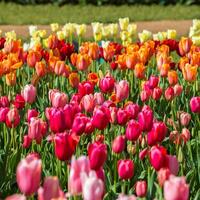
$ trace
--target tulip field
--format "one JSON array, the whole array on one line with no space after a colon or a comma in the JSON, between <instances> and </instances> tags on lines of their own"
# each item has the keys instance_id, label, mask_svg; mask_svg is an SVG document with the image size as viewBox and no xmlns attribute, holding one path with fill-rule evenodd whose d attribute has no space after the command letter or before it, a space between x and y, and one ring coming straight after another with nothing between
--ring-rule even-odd
<instances>
[{"instance_id":1,"label":"tulip field","mask_svg":"<svg viewBox=\"0 0 200 200\"><path fill-rule=\"evenodd\" d=\"M178 37L176 30L168 30L154 34L146 30L138 34L136 24L130 23L128 18L121 18L118 23L105 25L97 22L92 23L94 37L89 40L85 40L86 24L81 25L69 23L63 26L55 23L51 25L51 33L47 35L46 30L40 30L35 26L29 26L30 36L25 40L20 39L14 31L4 33L0 32L0 199L17 200L110 200L200 200L200 33L200 20L194 20L187 36Z\"/></svg>"}]
</instances>

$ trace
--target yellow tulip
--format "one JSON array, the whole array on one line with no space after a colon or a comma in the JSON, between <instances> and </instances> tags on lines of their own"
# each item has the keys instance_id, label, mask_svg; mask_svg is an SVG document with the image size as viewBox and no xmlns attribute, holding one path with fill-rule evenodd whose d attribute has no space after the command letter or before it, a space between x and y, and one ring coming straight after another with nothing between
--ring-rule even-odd
<instances>
[{"instance_id":1,"label":"yellow tulip","mask_svg":"<svg viewBox=\"0 0 200 200\"><path fill-rule=\"evenodd\" d=\"M38 31L39 37L44 38L45 38L46 34L47 34L46 31L47 30L40 30Z\"/></svg>"},{"instance_id":2,"label":"yellow tulip","mask_svg":"<svg viewBox=\"0 0 200 200\"><path fill-rule=\"evenodd\" d=\"M35 26L31 25L30 27L29 25L29 32L30 36L34 36L33 35L37 30L38 29L37 26Z\"/></svg>"},{"instance_id":3,"label":"yellow tulip","mask_svg":"<svg viewBox=\"0 0 200 200\"><path fill-rule=\"evenodd\" d=\"M16 40L16 35L15 31L9 31L11 32L7 32L5 33L6 41L9 42L13 40Z\"/></svg>"},{"instance_id":4,"label":"yellow tulip","mask_svg":"<svg viewBox=\"0 0 200 200\"><path fill-rule=\"evenodd\" d=\"M72 23L68 23L64 25L62 30L66 33L64 34L67 34L72 35L75 31L76 27L75 29L76 25L77 24Z\"/></svg>"},{"instance_id":5,"label":"yellow tulip","mask_svg":"<svg viewBox=\"0 0 200 200\"><path fill-rule=\"evenodd\" d=\"M193 44L198 45L196 46L200 46L200 35L198 36L193 36L192 39Z\"/></svg>"},{"instance_id":6,"label":"yellow tulip","mask_svg":"<svg viewBox=\"0 0 200 200\"><path fill-rule=\"evenodd\" d=\"M54 23L50 24L50 25L52 32L54 32L58 31L59 27L59 24L57 23Z\"/></svg>"},{"instance_id":7,"label":"yellow tulip","mask_svg":"<svg viewBox=\"0 0 200 200\"><path fill-rule=\"evenodd\" d=\"M59 40L64 40L65 38L65 33L63 31L59 31L56 33Z\"/></svg>"},{"instance_id":8,"label":"yellow tulip","mask_svg":"<svg viewBox=\"0 0 200 200\"><path fill-rule=\"evenodd\" d=\"M121 30L126 31L128 27L129 23L129 18L119 18L119 23Z\"/></svg>"},{"instance_id":9,"label":"yellow tulip","mask_svg":"<svg viewBox=\"0 0 200 200\"><path fill-rule=\"evenodd\" d=\"M167 38L170 39L176 39L177 35L177 31L172 29L168 29L167 32Z\"/></svg>"},{"instance_id":10,"label":"yellow tulip","mask_svg":"<svg viewBox=\"0 0 200 200\"><path fill-rule=\"evenodd\" d=\"M134 36L136 34L137 26L136 24L129 24L128 27L128 32L130 36Z\"/></svg>"},{"instance_id":11,"label":"yellow tulip","mask_svg":"<svg viewBox=\"0 0 200 200\"><path fill-rule=\"evenodd\" d=\"M76 32L79 37L83 37L84 36L86 32L86 28L87 28L85 24L78 25L77 23L76 28Z\"/></svg>"},{"instance_id":12,"label":"yellow tulip","mask_svg":"<svg viewBox=\"0 0 200 200\"><path fill-rule=\"evenodd\" d=\"M116 37L118 33L118 24L116 24L112 23L114 24L109 24L110 32L111 36Z\"/></svg>"},{"instance_id":13,"label":"yellow tulip","mask_svg":"<svg viewBox=\"0 0 200 200\"><path fill-rule=\"evenodd\" d=\"M104 38L106 38L110 37L111 34L109 25L107 26L103 26L102 30L102 34Z\"/></svg>"},{"instance_id":14,"label":"yellow tulip","mask_svg":"<svg viewBox=\"0 0 200 200\"><path fill-rule=\"evenodd\" d=\"M152 33L151 32L147 30L143 30L143 32L138 34L139 38L141 43L143 43L148 40L152 38Z\"/></svg>"},{"instance_id":15,"label":"yellow tulip","mask_svg":"<svg viewBox=\"0 0 200 200\"><path fill-rule=\"evenodd\" d=\"M93 33L95 35L101 33L102 33L103 24L98 22L94 22L90 25L92 25Z\"/></svg>"},{"instance_id":16,"label":"yellow tulip","mask_svg":"<svg viewBox=\"0 0 200 200\"><path fill-rule=\"evenodd\" d=\"M158 39L159 40L161 41L167 39L167 32L159 32L157 33Z\"/></svg>"}]
</instances>

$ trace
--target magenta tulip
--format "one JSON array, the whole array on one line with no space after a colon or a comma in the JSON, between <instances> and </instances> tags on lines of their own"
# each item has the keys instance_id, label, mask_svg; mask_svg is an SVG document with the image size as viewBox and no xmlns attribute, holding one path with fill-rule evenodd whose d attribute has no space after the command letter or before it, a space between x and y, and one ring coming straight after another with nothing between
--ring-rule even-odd
<instances>
[{"instance_id":1,"label":"magenta tulip","mask_svg":"<svg viewBox=\"0 0 200 200\"><path fill-rule=\"evenodd\" d=\"M112 150L113 152L118 154L122 152L125 148L125 143L126 141L124 136L118 135L120 136L118 136L113 140L112 145Z\"/></svg>"},{"instance_id":2,"label":"magenta tulip","mask_svg":"<svg viewBox=\"0 0 200 200\"><path fill-rule=\"evenodd\" d=\"M192 112L200 114L200 97L192 97L190 101L190 108Z\"/></svg>"},{"instance_id":3,"label":"magenta tulip","mask_svg":"<svg viewBox=\"0 0 200 200\"><path fill-rule=\"evenodd\" d=\"M126 179L124 180L131 179L133 177L134 173L134 164L132 160L128 159L126 160L119 160L117 165L118 169L118 174L121 180L122 179Z\"/></svg>"},{"instance_id":4,"label":"magenta tulip","mask_svg":"<svg viewBox=\"0 0 200 200\"><path fill-rule=\"evenodd\" d=\"M128 123L126 130L126 133L125 134L127 139L131 141L136 141L139 137L141 134L141 128L140 124L136 121L134 120L130 120Z\"/></svg>"}]
</instances>

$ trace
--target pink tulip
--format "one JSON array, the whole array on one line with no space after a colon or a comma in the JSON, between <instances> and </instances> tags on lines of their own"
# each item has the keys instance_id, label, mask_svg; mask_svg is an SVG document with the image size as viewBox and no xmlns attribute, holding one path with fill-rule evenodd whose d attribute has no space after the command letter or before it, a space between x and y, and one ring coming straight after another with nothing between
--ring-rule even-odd
<instances>
[{"instance_id":1,"label":"pink tulip","mask_svg":"<svg viewBox=\"0 0 200 200\"><path fill-rule=\"evenodd\" d=\"M183 90L183 87L181 85L177 84L176 84L173 89L174 89L174 92L175 96L180 96Z\"/></svg>"},{"instance_id":2,"label":"pink tulip","mask_svg":"<svg viewBox=\"0 0 200 200\"><path fill-rule=\"evenodd\" d=\"M104 189L104 184L102 180L98 178L97 177L95 172L93 171L91 171L88 177L86 173L82 173L81 175L82 185L83 199L86 200L101 200L103 199Z\"/></svg>"},{"instance_id":3,"label":"pink tulip","mask_svg":"<svg viewBox=\"0 0 200 200\"><path fill-rule=\"evenodd\" d=\"M164 199L167 200L188 200L189 198L189 186L186 182L185 177L178 177L171 175L169 178L169 180L165 181L164 186Z\"/></svg>"},{"instance_id":4,"label":"pink tulip","mask_svg":"<svg viewBox=\"0 0 200 200\"><path fill-rule=\"evenodd\" d=\"M80 136L81 135L85 132L86 124L88 122L88 118L83 114L77 114L74 119L72 127L72 131L78 135Z\"/></svg>"},{"instance_id":5,"label":"pink tulip","mask_svg":"<svg viewBox=\"0 0 200 200\"><path fill-rule=\"evenodd\" d=\"M71 129L72 127L72 126L76 112L76 110L75 106L73 106L70 104L66 104L63 110L64 114L64 118L66 129Z\"/></svg>"},{"instance_id":6,"label":"pink tulip","mask_svg":"<svg viewBox=\"0 0 200 200\"><path fill-rule=\"evenodd\" d=\"M120 194L117 199L118 200L137 200L137 197L136 199L135 195L128 195Z\"/></svg>"},{"instance_id":7,"label":"pink tulip","mask_svg":"<svg viewBox=\"0 0 200 200\"><path fill-rule=\"evenodd\" d=\"M129 104L125 106L125 110L127 110L129 114L131 120L132 119L136 119L138 115L140 108L140 106L138 104L130 103Z\"/></svg>"},{"instance_id":8,"label":"pink tulip","mask_svg":"<svg viewBox=\"0 0 200 200\"><path fill-rule=\"evenodd\" d=\"M200 97L192 97L190 101L190 108L192 112L200 114Z\"/></svg>"},{"instance_id":9,"label":"pink tulip","mask_svg":"<svg viewBox=\"0 0 200 200\"><path fill-rule=\"evenodd\" d=\"M118 170L118 174L121 180L122 179L126 179L124 180L131 179L133 177L134 173L134 164L132 160L128 159L126 160L119 160L117 166Z\"/></svg>"},{"instance_id":10,"label":"pink tulip","mask_svg":"<svg viewBox=\"0 0 200 200\"><path fill-rule=\"evenodd\" d=\"M117 118L118 108L116 107L109 107L110 113L110 123L115 124L117 122Z\"/></svg>"},{"instance_id":11,"label":"pink tulip","mask_svg":"<svg viewBox=\"0 0 200 200\"><path fill-rule=\"evenodd\" d=\"M126 130L126 133L125 134L127 139L131 141L136 141L139 137L141 134L141 128L140 124L136 121L134 120L130 120L128 123Z\"/></svg>"},{"instance_id":12,"label":"pink tulip","mask_svg":"<svg viewBox=\"0 0 200 200\"><path fill-rule=\"evenodd\" d=\"M22 95L18 94L15 96L15 100L13 102L13 106L14 104L15 108L19 109L23 109L25 105L25 101Z\"/></svg>"},{"instance_id":13,"label":"pink tulip","mask_svg":"<svg viewBox=\"0 0 200 200\"><path fill-rule=\"evenodd\" d=\"M152 98L157 101L161 98L162 94L162 89L159 87L157 87L153 89Z\"/></svg>"},{"instance_id":14,"label":"pink tulip","mask_svg":"<svg viewBox=\"0 0 200 200\"><path fill-rule=\"evenodd\" d=\"M149 90L142 90L140 94L141 101L144 102L148 101L151 95L151 91Z\"/></svg>"},{"instance_id":15,"label":"pink tulip","mask_svg":"<svg viewBox=\"0 0 200 200\"><path fill-rule=\"evenodd\" d=\"M56 177L46 177L42 188L41 186L38 190L38 200L47 200L60 198L64 198L64 194L60 187L58 178Z\"/></svg>"},{"instance_id":16,"label":"pink tulip","mask_svg":"<svg viewBox=\"0 0 200 200\"><path fill-rule=\"evenodd\" d=\"M18 110L15 108L12 109L7 112L6 119L6 123L7 127L12 128L12 127L14 128L18 126L20 122L20 116Z\"/></svg>"},{"instance_id":17,"label":"pink tulip","mask_svg":"<svg viewBox=\"0 0 200 200\"><path fill-rule=\"evenodd\" d=\"M64 161L69 160L74 153L75 152L78 141L75 137L71 135L66 132L62 133L57 133L54 138L55 146L54 145L55 153L56 156L59 160Z\"/></svg>"},{"instance_id":18,"label":"pink tulip","mask_svg":"<svg viewBox=\"0 0 200 200\"><path fill-rule=\"evenodd\" d=\"M56 108L60 108L58 107L62 108L67 104L68 100L68 98L66 94L61 92L54 92L50 95L51 97L50 101L51 101L53 107Z\"/></svg>"},{"instance_id":19,"label":"pink tulip","mask_svg":"<svg viewBox=\"0 0 200 200\"><path fill-rule=\"evenodd\" d=\"M99 81L99 87L101 91L101 92L106 93L111 93L113 91L115 82L114 78L109 75L106 76Z\"/></svg>"},{"instance_id":20,"label":"pink tulip","mask_svg":"<svg viewBox=\"0 0 200 200\"><path fill-rule=\"evenodd\" d=\"M1 96L0 99L0 107L9 107L10 106L10 102L9 101L8 96Z\"/></svg>"},{"instance_id":21,"label":"pink tulip","mask_svg":"<svg viewBox=\"0 0 200 200\"><path fill-rule=\"evenodd\" d=\"M105 129L108 124L110 120L110 113L109 109L104 106L100 106L102 107L95 108L93 114L92 119L92 123L94 127L100 130L101 130Z\"/></svg>"},{"instance_id":22,"label":"pink tulip","mask_svg":"<svg viewBox=\"0 0 200 200\"><path fill-rule=\"evenodd\" d=\"M107 156L107 149L106 145L99 142L95 142L95 143L90 144L88 148L88 153L90 164L91 169L97 170L101 167L102 167L106 160Z\"/></svg>"},{"instance_id":23,"label":"pink tulip","mask_svg":"<svg viewBox=\"0 0 200 200\"><path fill-rule=\"evenodd\" d=\"M85 111L88 112L92 112L94 110L95 104L95 100L93 95L91 94L87 95L86 95L82 97L81 104Z\"/></svg>"},{"instance_id":24,"label":"pink tulip","mask_svg":"<svg viewBox=\"0 0 200 200\"><path fill-rule=\"evenodd\" d=\"M117 112L117 122L118 124L123 126L124 125L126 124L129 118L129 114L128 111L127 111L123 109L119 108Z\"/></svg>"},{"instance_id":25,"label":"pink tulip","mask_svg":"<svg viewBox=\"0 0 200 200\"><path fill-rule=\"evenodd\" d=\"M153 89L157 87L159 82L159 77L151 75L149 79L148 84L151 89Z\"/></svg>"},{"instance_id":26,"label":"pink tulip","mask_svg":"<svg viewBox=\"0 0 200 200\"><path fill-rule=\"evenodd\" d=\"M23 195L19 194L15 194L10 196L9 196L4 200L26 200L26 197Z\"/></svg>"},{"instance_id":27,"label":"pink tulip","mask_svg":"<svg viewBox=\"0 0 200 200\"><path fill-rule=\"evenodd\" d=\"M156 144L157 142L161 142L163 141L165 137L167 132L167 128L165 124L166 123L160 122L155 122L154 121L153 126L150 132L149 131L147 137L148 145L150 145L151 146Z\"/></svg>"},{"instance_id":28,"label":"pink tulip","mask_svg":"<svg viewBox=\"0 0 200 200\"><path fill-rule=\"evenodd\" d=\"M169 177L171 174L170 170L167 168L162 168L157 172L157 176L158 182L161 187L163 187L165 181L169 179Z\"/></svg>"},{"instance_id":29,"label":"pink tulip","mask_svg":"<svg viewBox=\"0 0 200 200\"><path fill-rule=\"evenodd\" d=\"M82 193L82 186L81 177L81 173L86 173L88 175L90 171L90 165L88 157L82 156L77 159L74 158L76 157L72 157L70 169L70 172L68 182L68 189L70 193L70 194L74 195L78 195Z\"/></svg>"},{"instance_id":30,"label":"pink tulip","mask_svg":"<svg viewBox=\"0 0 200 200\"><path fill-rule=\"evenodd\" d=\"M145 197L147 192L147 185L146 181L137 181L135 187L136 191L136 195L139 197Z\"/></svg>"},{"instance_id":31,"label":"pink tulip","mask_svg":"<svg viewBox=\"0 0 200 200\"><path fill-rule=\"evenodd\" d=\"M98 92L94 93L95 106L96 105L102 105L105 100L103 94L99 92Z\"/></svg>"},{"instance_id":32,"label":"pink tulip","mask_svg":"<svg viewBox=\"0 0 200 200\"><path fill-rule=\"evenodd\" d=\"M190 122L191 118L191 115L188 113L184 112L180 114L180 122L182 126L188 126Z\"/></svg>"},{"instance_id":33,"label":"pink tulip","mask_svg":"<svg viewBox=\"0 0 200 200\"><path fill-rule=\"evenodd\" d=\"M93 83L92 83L89 81L85 81L81 83L79 83L78 88L78 94L82 97L86 95L86 94L90 94L94 92L94 87Z\"/></svg>"},{"instance_id":34,"label":"pink tulip","mask_svg":"<svg viewBox=\"0 0 200 200\"><path fill-rule=\"evenodd\" d=\"M32 139L27 135L26 134L23 138L23 145L22 143L23 148L29 148L32 142Z\"/></svg>"},{"instance_id":35,"label":"pink tulip","mask_svg":"<svg viewBox=\"0 0 200 200\"><path fill-rule=\"evenodd\" d=\"M167 101L171 101L174 97L175 96L174 91L175 90L171 87L168 87L165 91L165 97Z\"/></svg>"},{"instance_id":36,"label":"pink tulip","mask_svg":"<svg viewBox=\"0 0 200 200\"><path fill-rule=\"evenodd\" d=\"M167 154L166 159L167 165L171 173L172 174L177 175L179 170L179 164L177 159L176 156L168 155Z\"/></svg>"},{"instance_id":37,"label":"pink tulip","mask_svg":"<svg viewBox=\"0 0 200 200\"><path fill-rule=\"evenodd\" d=\"M139 156L140 160L143 160L146 156L148 153L148 149L146 148L144 149L141 151L140 150Z\"/></svg>"},{"instance_id":38,"label":"pink tulip","mask_svg":"<svg viewBox=\"0 0 200 200\"><path fill-rule=\"evenodd\" d=\"M112 150L114 153L118 153L117 154L122 152L125 148L125 144L126 140L125 142L125 137L120 135L118 136L113 140L112 145Z\"/></svg>"},{"instance_id":39,"label":"pink tulip","mask_svg":"<svg viewBox=\"0 0 200 200\"><path fill-rule=\"evenodd\" d=\"M182 137L185 143L190 140L191 135L189 130L187 128L183 128L181 133L181 137Z\"/></svg>"},{"instance_id":40,"label":"pink tulip","mask_svg":"<svg viewBox=\"0 0 200 200\"><path fill-rule=\"evenodd\" d=\"M31 85L26 85L22 91L22 95L24 98L25 102L32 104L35 100L36 98L36 89L33 85L29 84Z\"/></svg>"},{"instance_id":41,"label":"pink tulip","mask_svg":"<svg viewBox=\"0 0 200 200\"><path fill-rule=\"evenodd\" d=\"M138 115L138 121L141 127L142 131L150 131L152 127L153 123L153 112L149 106L144 106L141 111Z\"/></svg>"},{"instance_id":42,"label":"pink tulip","mask_svg":"<svg viewBox=\"0 0 200 200\"><path fill-rule=\"evenodd\" d=\"M116 83L115 88L116 98L120 101L122 101L126 99L127 97L128 99L129 93L129 83L125 80L121 80L120 82Z\"/></svg>"},{"instance_id":43,"label":"pink tulip","mask_svg":"<svg viewBox=\"0 0 200 200\"><path fill-rule=\"evenodd\" d=\"M27 156L25 159L21 160L17 167L16 178L18 186L21 192L28 196L34 194L37 190L39 187L41 175L42 168L42 164L40 159L39 159L35 156Z\"/></svg>"},{"instance_id":44,"label":"pink tulip","mask_svg":"<svg viewBox=\"0 0 200 200\"><path fill-rule=\"evenodd\" d=\"M7 114L8 113L10 109L7 107L1 107L0 110L0 122L6 123L4 122L6 122L6 118Z\"/></svg>"},{"instance_id":45,"label":"pink tulip","mask_svg":"<svg viewBox=\"0 0 200 200\"><path fill-rule=\"evenodd\" d=\"M29 124L32 117L38 117L39 113L38 114L37 110L33 109L28 109L27 114L27 120Z\"/></svg>"}]
</instances>

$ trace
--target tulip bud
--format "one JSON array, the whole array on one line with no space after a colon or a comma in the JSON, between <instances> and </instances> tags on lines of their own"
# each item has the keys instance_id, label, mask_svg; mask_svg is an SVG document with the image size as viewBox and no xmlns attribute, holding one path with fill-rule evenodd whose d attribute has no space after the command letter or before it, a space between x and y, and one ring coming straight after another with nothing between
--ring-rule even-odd
<instances>
[{"instance_id":1,"label":"tulip bud","mask_svg":"<svg viewBox=\"0 0 200 200\"><path fill-rule=\"evenodd\" d=\"M183 128L182 131L181 136L183 139L185 143L190 140L191 135L189 130L187 128Z\"/></svg>"},{"instance_id":2,"label":"tulip bud","mask_svg":"<svg viewBox=\"0 0 200 200\"><path fill-rule=\"evenodd\" d=\"M161 98L162 94L162 89L159 87L157 87L153 89L152 98L157 101L158 100Z\"/></svg>"},{"instance_id":3,"label":"tulip bud","mask_svg":"<svg viewBox=\"0 0 200 200\"><path fill-rule=\"evenodd\" d=\"M139 156L140 160L143 160L146 156L148 152L148 149L146 148L142 150L139 154Z\"/></svg>"},{"instance_id":4,"label":"tulip bud","mask_svg":"<svg viewBox=\"0 0 200 200\"><path fill-rule=\"evenodd\" d=\"M190 101L190 107L191 111L195 113L199 113L200 115L200 97L192 97Z\"/></svg>"},{"instance_id":5,"label":"tulip bud","mask_svg":"<svg viewBox=\"0 0 200 200\"><path fill-rule=\"evenodd\" d=\"M95 100L93 95L91 94L87 95L86 95L82 97L81 104L85 111L88 112L92 112L95 106Z\"/></svg>"},{"instance_id":6,"label":"tulip bud","mask_svg":"<svg viewBox=\"0 0 200 200\"><path fill-rule=\"evenodd\" d=\"M189 113L183 112L180 114L180 122L182 126L188 126L191 119L191 115Z\"/></svg>"},{"instance_id":7,"label":"tulip bud","mask_svg":"<svg viewBox=\"0 0 200 200\"><path fill-rule=\"evenodd\" d=\"M141 101L144 102L148 101L151 95L151 91L149 90L142 90L140 94Z\"/></svg>"},{"instance_id":8,"label":"tulip bud","mask_svg":"<svg viewBox=\"0 0 200 200\"><path fill-rule=\"evenodd\" d=\"M149 87L152 89L156 88L158 85L159 81L159 77L151 75L148 82L149 82Z\"/></svg>"},{"instance_id":9,"label":"tulip bud","mask_svg":"<svg viewBox=\"0 0 200 200\"><path fill-rule=\"evenodd\" d=\"M94 95L95 104L98 105L102 105L104 101L104 97L102 93L99 92L98 94L97 91Z\"/></svg>"},{"instance_id":10,"label":"tulip bud","mask_svg":"<svg viewBox=\"0 0 200 200\"><path fill-rule=\"evenodd\" d=\"M136 195L139 197L145 197L147 192L147 185L146 181L137 181L135 187L136 191Z\"/></svg>"},{"instance_id":11,"label":"tulip bud","mask_svg":"<svg viewBox=\"0 0 200 200\"><path fill-rule=\"evenodd\" d=\"M174 89L172 87L168 87L165 91L165 97L167 101L171 101L174 97L175 93L174 95Z\"/></svg>"},{"instance_id":12,"label":"tulip bud","mask_svg":"<svg viewBox=\"0 0 200 200\"><path fill-rule=\"evenodd\" d=\"M32 142L32 139L27 135L26 134L23 138L23 145L22 143L23 148L29 148Z\"/></svg>"},{"instance_id":13,"label":"tulip bud","mask_svg":"<svg viewBox=\"0 0 200 200\"><path fill-rule=\"evenodd\" d=\"M6 116L6 123L7 127L12 128L12 127L14 128L18 126L20 122L20 116L17 109L16 108L12 108L14 109L9 110Z\"/></svg>"},{"instance_id":14,"label":"tulip bud","mask_svg":"<svg viewBox=\"0 0 200 200\"><path fill-rule=\"evenodd\" d=\"M86 95L86 94L90 94L94 92L94 86L91 82L87 81L81 83L79 83L78 88L78 94L82 97Z\"/></svg>"},{"instance_id":15,"label":"tulip bud","mask_svg":"<svg viewBox=\"0 0 200 200\"><path fill-rule=\"evenodd\" d=\"M131 141L136 141L141 134L141 128L140 124L136 121L134 120L130 120L127 126L126 131L126 138Z\"/></svg>"},{"instance_id":16,"label":"tulip bud","mask_svg":"<svg viewBox=\"0 0 200 200\"><path fill-rule=\"evenodd\" d=\"M36 88L32 85L26 85L23 90L22 92L22 96L24 97L25 102L32 104L35 100L36 96Z\"/></svg>"},{"instance_id":17,"label":"tulip bud","mask_svg":"<svg viewBox=\"0 0 200 200\"><path fill-rule=\"evenodd\" d=\"M124 180L131 179L133 177L134 173L134 164L132 160L128 159L126 160L119 160L117 165L118 169L118 174L121 180L122 179L126 179Z\"/></svg>"},{"instance_id":18,"label":"tulip bud","mask_svg":"<svg viewBox=\"0 0 200 200\"><path fill-rule=\"evenodd\" d=\"M120 135L118 136L113 140L112 145L112 150L114 153L118 153L117 154L122 152L125 148L125 144L126 140L125 142L125 137Z\"/></svg>"},{"instance_id":19,"label":"tulip bud","mask_svg":"<svg viewBox=\"0 0 200 200\"><path fill-rule=\"evenodd\" d=\"M176 96L180 96L183 90L183 87L181 85L177 84L176 84L173 89L174 89L174 95Z\"/></svg>"}]
</instances>

